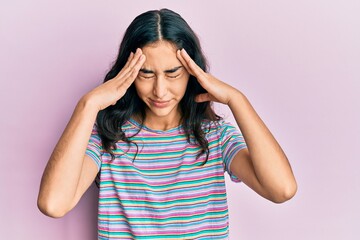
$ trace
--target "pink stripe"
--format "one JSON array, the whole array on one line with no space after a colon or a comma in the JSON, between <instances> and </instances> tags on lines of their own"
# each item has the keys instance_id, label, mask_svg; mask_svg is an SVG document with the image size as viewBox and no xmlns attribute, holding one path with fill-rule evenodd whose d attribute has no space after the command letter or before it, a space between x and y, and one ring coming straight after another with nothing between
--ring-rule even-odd
<instances>
[{"instance_id":1,"label":"pink stripe","mask_svg":"<svg viewBox=\"0 0 360 240\"><path fill-rule=\"evenodd\" d=\"M176 230L170 230L164 229L166 230L155 229L151 229L147 228L147 230L145 231L141 230L143 229L134 228L133 231L129 231L129 230L123 227L111 227L110 231L113 232L118 232L135 233L133 234L139 237L142 236L149 236L149 234L154 235L152 236L161 235L169 235L188 234L197 233L201 231L207 230L211 230L224 229L227 227L227 224L217 224L214 222L211 226L207 225L201 227L190 229L184 230L186 229ZM145 224L139 224L139 226L148 226ZM104 230L104 231L108 230L106 228L102 228L98 227ZM160 227L164 224L159 224Z\"/></svg>"},{"instance_id":2,"label":"pink stripe","mask_svg":"<svg viewBox=\"0 0 360 240\"><path fill-rule=\"evenodd\" d=\"M175 184L181 182L185 182L200 180L207 178L216 177L220 177L223 175L220 173L216 172L214 173L209 173L201 175L192 176L188 177L176 178L167 180L161 180L163 181L157 183L155 182L151 182L146 179L140 178L123 178L120 176L115 179L111 177L102 179L102 180L109 181L125 183L143 183L153 187L160 186L170 185Z\"/></svg>"},{"instance_id":3,"label":"pink stripe","mask_svg":"<svg viewBox=\"0 0 360 240\"><path fill-rule=\"evenodd\" d=\"M125 194L121 195L121 199L123 200L136 201L164 201L183 200L187 199L196 198L207 196L212 196L213 194L217 195L226 193L226 191L224 190L211 190L211 189L204 192L200 192L189 194L183 194L180 198L178 195L172 196L166 196L158 198L154 197L155 196L147 197L142 197L138 196L128 195L128 198L125 197ZM117 198L118 196L111 193L109 194L102 194L101 196L104 198Z\"/></svg>"},{"instance_id":4,"label":"pink stripe","mask_svg":"<svg viewBox=\"0 0 360 240\"><path fill-rule=\"evenodd\" d=\"M171 164L162 164L158 162L157 161L157 160L162 159L169 159L168 155L163 157L157 157L157 159L156 160L152 160L154 164L150 164L151 159L142 160L144 159L137 159L136 165L135 166L132 162L126 161L113 161L112 160L111 165L120 167L123 166L130 166L135 168L133 169L138 169L139 171L144 170L161 170L166 169L170 170L173 168L177 168L181 166L186 166L187 162L191 163L189 166L193 165L195 162L199 163L203 163L204 159L199 159L196 161L189 159L187 161L186 158L183 162L179 162ZM211 156L210 156L208 160L209 161L213 160L215 158L220 158L221 160L221 154L215 154ZM109 159L103 159L103 163L104 161L105 163L110 161L110 157ZM102 169L110 169L110 167L105 167ZM141 165L144 161L145 163L146 164L142 165ZM110 170L117 171L116 169L112 169ZM179 155L178 157L183 157Z\"/></svg>"},{"instance_id":5,"label":"pink stripe","mask_svg":"<svg viewBox=\"0 0 360 240\"><path fill-rule=\"evenodd\" d=\"M188 213L183 212L183 213L178 212L176 213L170 213L162 214L160 213L155 215L153 214L136 214L134 211L134 214L129 214L129 211L128 213L128 217L131 218L150 218L163 219L177 217L192 217L196 215L207 213L209 213L223 211L227 210L227 207L226 206L222 207L212 208L208 210L196 211L194 211L194 210Z\"/></svg>"}]
</instances>

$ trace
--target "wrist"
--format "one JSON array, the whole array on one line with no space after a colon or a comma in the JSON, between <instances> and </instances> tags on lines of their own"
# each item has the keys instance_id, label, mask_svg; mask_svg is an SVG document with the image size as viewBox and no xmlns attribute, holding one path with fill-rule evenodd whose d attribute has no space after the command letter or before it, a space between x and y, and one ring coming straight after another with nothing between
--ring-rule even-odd
<instances>
[{"instance_id":1,"label":"wrist","mask_svg":"<svg viewBox=\"0 0 360 240\"><path fill-rule=\"evenodd\" d=\"M100 110L100 109L94 102L91 97L87 94L81 98L77 104L77 108L79 108L85 111L97 114Z\"/></svg>"},{"instance_id":2,"label":"wrist","mask_svg":"<svg viewBox=\"0 0 360 240\"><path fill-rule=\"evenodd\" d=\"M234 89L234 91L229 95L231 96L227 104L230 108L231 108L236 105L238 105L241 101L242 103L244 99L246 99L245 95L243 93L236 89Z\"/></svg>"}]
</instances>

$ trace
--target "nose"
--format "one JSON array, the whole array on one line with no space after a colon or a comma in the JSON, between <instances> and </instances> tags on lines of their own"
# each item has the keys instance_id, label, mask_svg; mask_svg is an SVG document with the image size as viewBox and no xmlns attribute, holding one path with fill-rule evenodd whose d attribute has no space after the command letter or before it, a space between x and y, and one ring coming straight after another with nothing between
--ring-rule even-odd
<instances>
[{"instance_id":1,"label":"nose","mask_svg":"<svg viewBox=\"0 0 360 240\"><path fill-rule=\"evenodd\" d=\"M166 80L162 76L158 76L155 81L154 84L153 94L159 99L163 99L166 95L168 91L167 86Z\"/></svg>"}]
</instances>

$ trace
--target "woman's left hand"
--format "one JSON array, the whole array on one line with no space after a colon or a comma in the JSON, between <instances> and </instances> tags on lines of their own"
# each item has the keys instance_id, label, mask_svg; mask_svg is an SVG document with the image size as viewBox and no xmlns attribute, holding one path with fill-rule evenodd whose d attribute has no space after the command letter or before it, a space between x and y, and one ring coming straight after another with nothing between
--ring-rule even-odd
<instances>
[{"instance_id":1,"label":"woman's left hand","mask_svg":"<svg viewBox=\"0 0 360 240\"><path fill-rule=\"evenodd\" d=\"M199 102L214 101L228 105L234 93L239 91L238 90L227 84L221 81L210 74L203 71L193 60L184 49L177 51L177 56L180 61L189 73L190 74L196 77L201 86L207 91L207 93L199 94L194 101Z\"/></svg>"}]
</instances>

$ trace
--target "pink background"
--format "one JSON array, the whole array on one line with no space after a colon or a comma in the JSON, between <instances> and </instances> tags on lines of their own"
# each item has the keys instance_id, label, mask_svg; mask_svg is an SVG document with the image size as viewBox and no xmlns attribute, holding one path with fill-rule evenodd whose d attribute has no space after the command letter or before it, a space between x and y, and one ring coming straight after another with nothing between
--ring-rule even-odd
<instances>
[{"instance_id":1,"label":"pink background","mask_svg":"<svg viewBox=\"0 0 360 240\"><path fill-rule=\"evenodd\" d=\"M283 147L291 163L298 181L299 189L297 195L289 202L279 205L266 201L242 184L234 184L227 180L230 215L230 239L260 240L349 239L359 239L360 207L360 125L360 2L356 0L350 1L320 0L288 1L284 0L266 1L147 1L122 1L118 0L96 1L85 0L71 1L10 0L0 2L0 27L1 133L0 144L1 148L0 201L1 210L0 225L1 239L73 240L84 239L96 239L96 224L97 198L95 186L91 187L76 208L62 219L51 219L41 214L35 206L41 175L51 152L66 124L78 99L86 92L100 83L115 57L123 32L133 18L146 10L167 7L180 13L199 35L205 52L211 64L211 73L243 91ZM227 108L217 104L216 109L233 121Z\"/></svg>"}]
</instances>

